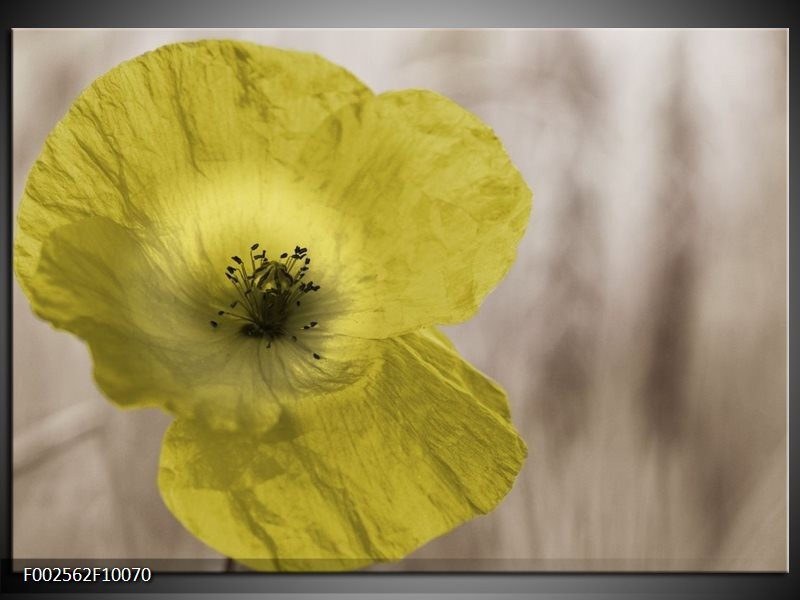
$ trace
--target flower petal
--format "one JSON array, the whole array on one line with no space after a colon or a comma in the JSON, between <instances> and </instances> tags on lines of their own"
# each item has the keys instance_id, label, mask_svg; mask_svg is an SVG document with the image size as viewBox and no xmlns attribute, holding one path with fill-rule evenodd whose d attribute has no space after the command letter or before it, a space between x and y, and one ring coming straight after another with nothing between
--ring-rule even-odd
<instances>
[{"instance_id":1,"label":"flower petal","mask_svg":"<svg viewBox=\"0 0 800 600\"><path fill-rule=\"evenodd\" d=\"M209 40L165 46L118 66L94 82L80 96L48 138L41 154L31 170L20 207L15 249L15 271L26 294L30 290L42 243L55 228L88 217L101 216L135 229L152 228L165 222L182 223L193 220L194 187L182 185L187 181L211 180L218 165L252 165L262 178L272 163L293 164L293 158L320 123L341 106L372 95L370 91L349 72L315 55L260 46L243 42Z\"/></svg>"},{"instance_id":2,"label":"flower petal","mask_svg":"<svg viewBox=\"0 0 800 600\"><path fill-rule=\"evenodd\" d=\"M316 273L331 290L315 315L337 333L377 338L408 332L430 324L459 322L469 317L510 266L530 209L530 193L492 131L469 113L437 94L411 90L376 97L347 71L316 56L225 40L166 46L121 65L96 81L81 95L50 136L30 174L20 208L14 266L22 288L29 294L43 240L57 227L91 216L107 217L134 230L180 231L181 251L207 261L200 269L219 270L218 260L256 241L270 242L271 252L300 243L315 252Z\"/></svg>"},{"instance_id":3,"label":"flower petal","mask_svg":"<svg viewBox=\"0 0 800 600\"><path fill-rule=\"evenodd\" d=\"M354 234L363 244L359 269L341 275L350 278L346 287L350 295L335 315L338 332L369 337L387 337L430 325L462 322L474 314L486 294L503 278L513 261L531 209L531 193L493 131L479 119L450 100L432 92L411 90L384 94L341 109L325 123L307 143L300 169L338 213L359 215L361 230Z\"/></svg>"},{"instance_id":4,"label":"flower petal","mask_svg":"<svg viewBox=\"0 0 800 600\"><path fill-rule=\"evenodd\" d=\"M174 415L202 420L208 426L226 430L265 430L274 425L280 414L280 404L300 401L310 395L331 393L358 381L370 366L377 349L369 341L333 335L315 329L308 341L325 360L314 360L308 350L287 339L276 340L269 349L262 340L246 338L216 315L219 306L227 306L215 290L192 276L193 271L158 238L135 233L105 217L94 217L56 228L44 243L31 297L34 312L86 340L93 354L95 379L108 398L123 407L160 406ZM209 321L219 319L219 327L213 328Z\"/></svg>"},{"instance_id":5,"label":"flower petal","mask_svg":"<svg viewBox=\"0 0 800 600\"><path fill-rule=\"evenodd\" d=\"M452 387L461 387L467 393L471 393L475 398L510 423L511 419L509 406L505 392L500 386L475 368L469 363L461 359L457 350L450 340L443 332L436 328L430 328L422 332L426 337L426 342L432 345L437 345L447 352L431 352L427 354L427 360L435 364L441 376L450 379Z\"/></svg>"},{"instance_id":6,"label":"flower petal","mask_svg":"<svg viewBox=\"0 0 800 600\"><path fill-rule=\"evenodd\" d=\"M354 568L374 561L395 560L465 521L493 509L509 491L526 455L525 445L503 415L508 415L506 399L501 389L480 379L476 372L441 342L440 334L426 331L373 343L382 350L372 373L354 388L322 397L313 397L285 409L276 428L262 434L234 435L211 431L195 421L177 419L168 429L162 449L159 483L163 499L175 516L195 535L220 552L261 570L333 570Z\"/></svg>"}]
</instances>

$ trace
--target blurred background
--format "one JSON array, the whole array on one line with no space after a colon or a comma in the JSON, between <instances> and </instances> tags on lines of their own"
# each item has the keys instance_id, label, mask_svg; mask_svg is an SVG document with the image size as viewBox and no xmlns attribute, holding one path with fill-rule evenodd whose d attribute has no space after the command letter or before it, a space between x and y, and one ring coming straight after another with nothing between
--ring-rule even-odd
<instances>
[{"instance_id":1,"label":"blurred background","mask_svg":"<svg viewBox=\"0 0 800 600\"><path fill-rule=\"evenodd\" d=\"M436 89L478 115L495 130L535 193L533 215L513 269L470 322L446 329L464 357L508 390L514 421L529 446L529 457L512 492L497 509L432 542L399 563L372 567L379 570L786 570L787 562L787 31L764 30L14 30L13 39L14 200L18 203L28 173L47 135L82 89L117 63L168 42L212 37L236 38L321 54L350 70L376 92L407 88ZM226 560L188 534L161 503L155 482L161 438L170 418L155 410L124 412L110 406L93 384L90 358L83 342L36 319L14 282L13 547L14 557L195 558L199 568L226 569Z\"/></svg>"}]
</instances>

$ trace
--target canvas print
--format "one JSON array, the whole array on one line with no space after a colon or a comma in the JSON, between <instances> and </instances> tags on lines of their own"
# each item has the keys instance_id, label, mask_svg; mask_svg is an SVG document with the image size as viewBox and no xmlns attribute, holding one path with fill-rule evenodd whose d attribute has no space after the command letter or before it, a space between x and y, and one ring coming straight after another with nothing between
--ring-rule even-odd
<instances>
[{"instance_id":1,"label":"canvas print","mask_svg":"<svg viewBox=\"0 0 800 600\"><path fill-rule=\"evenodd\" d=\"M104 30L15 30L14 36L13 558L82 561L188 571L785 571L787 552L787 32L769 30Z\"/></svg>"}]
</instances>

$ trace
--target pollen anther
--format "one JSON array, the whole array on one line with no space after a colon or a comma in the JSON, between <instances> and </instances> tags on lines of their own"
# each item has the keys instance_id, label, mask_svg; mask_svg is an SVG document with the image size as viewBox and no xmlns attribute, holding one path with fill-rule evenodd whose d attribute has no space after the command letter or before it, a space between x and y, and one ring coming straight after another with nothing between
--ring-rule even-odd
<instances>
[{"instance_id":1,"label":"pollen anther","mask_svg":"<svg viewBox=\"0 0 800 600\"><path fill-rule=\"evenodd\" d=\"M300 298L305 294L318 291L321 287L310 282L301 282L309 267L310 259L307 255L307 248L296 245L293 254L283 252L278 260L269 260L264 249L258 254L254 254L261 244L255 243L250 246L249 265L237 255L230 257L234 264L225 268L224 275L234 287L238 296L229 305L230 310L239 307L241 311L220 310L216 313L238 323L240 332L244 337L266 339L266 347L271 348L274 341L289 334L289 317L293 309L300 304ZM302 329L307 330L317 326L316 320L304 325ZM216 329L222 324L211 320L211 326ZM291 339L304 347L294 334ZM312 352L314 359L321 358L318 353Z\"/></svg>"}]
</instances>

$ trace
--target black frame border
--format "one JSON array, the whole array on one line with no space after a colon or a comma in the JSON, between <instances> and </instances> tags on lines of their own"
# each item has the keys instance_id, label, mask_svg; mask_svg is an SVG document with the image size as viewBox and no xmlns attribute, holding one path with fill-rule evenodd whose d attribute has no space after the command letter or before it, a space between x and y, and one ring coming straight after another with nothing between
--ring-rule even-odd
<instances>
[{"instance_id":1,"label":"black frame border","mask_svg":"<svg viewBox=\"0 0 800 600\"><path fill-rule=\"evenodd\" d=\"M385 2L306 0L283 2L268 0L138 0L134 3L113 3L89 0L80 3L45 1L6 5L2 10L5 35L0 43L0 80L6 84L0 103L1 152L0 175L7 201L0 214L2 233L0 247L0 312L3 318L0 342L0 380L3 392L0 407L0 479L3 483L0 508L0 592L5 593L101 593L135 592L156 595L179 592L234 593L252 592L316 596L326 593L358 593L403 595L478 594L489 599L496 594L530 597L625 594L647 597L788 597L792 573L798 573L796 552L797 519L791 519L796 493L790 493L789 546L789 574L603 573L463 573L225 574L155 573L151 582L135 584L32 584L11 571L11 473L12 431L11 404L12 382L11 361L12 209L11 28L34 27L117 28L186 27L247 27L281 28L292 27L477 28L678 27L791 28L790 12L787 4L767 1L746 5L715 1L702 3L623 0L497 0L491 3L478 0L407 0L395 3ZM789 431L798 431L796 404L798 373L791 361L798 339L798 326L791 300L800 296L797 273L798 241L795 203L798 175L790 152L789 163ZM791 475L791 465L796 463L798 443L789 436L790 492L799 484ZM790 118L787 145L798 137L798 127ZM797 96L797 82L789 76L789 100ZM789 75L796 52L789 44Z\"/></svg>"}]
</instances>

